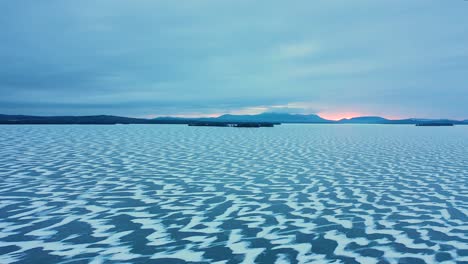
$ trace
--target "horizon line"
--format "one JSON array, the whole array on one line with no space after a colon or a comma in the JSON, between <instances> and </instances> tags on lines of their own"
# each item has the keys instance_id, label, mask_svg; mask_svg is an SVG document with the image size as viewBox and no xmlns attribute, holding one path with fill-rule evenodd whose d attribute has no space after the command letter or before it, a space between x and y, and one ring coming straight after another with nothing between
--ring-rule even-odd
<instances>
[{"instance_id":1,"label":"horizon line","mask_svg":"<svg viewBox=\"0 0 468 264\"><path fill-rule=\"evenodd\" d=\"M186 115L182 114L168 115L155 115L133 116L120 115L104 114L96 114L74 115L39 115L17 114L0 114L6 116L20 116L43 117L78 117L101 116L111 116L128 118L145 119L149 120L159 118L168 118L191 119L214 118L218 118L225 115L240 116L255 116L263 114L274 114L297 115L304 116L313 115L317 116L325 120L330 121L334 121L349 120L355 118L372 117L381 118L393 121L414 119L415 120L443 120L464 121L468 120L468 118L457 119L447 118L434 118L428 117L420 118L416 117L398 118L389 118L384 116L376 115L357 115L349 117L334 119L324 117L318 113L311 113L307 114L301 113L287 113L281 112L268 111L255 114L234 114L230 113L218 114L194 114L196 115L190 114Z\"/></svg>"}]
</instances>

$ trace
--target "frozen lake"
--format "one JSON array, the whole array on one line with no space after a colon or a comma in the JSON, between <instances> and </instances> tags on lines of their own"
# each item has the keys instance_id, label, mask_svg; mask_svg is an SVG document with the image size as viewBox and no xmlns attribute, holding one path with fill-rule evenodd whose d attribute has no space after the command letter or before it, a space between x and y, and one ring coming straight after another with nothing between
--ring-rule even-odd
<instances>
[{"instance_id":1,"label":"frozen lake","mask_svg":"<svg viewBox=\"0 0 468 264\"><path fill-rule=\"evenodd\" d=\"M242 129L237 128L191 127L180 125L77 126L39 126L0 126L0 263L186 263L415 263L451 263L468 260L468 126L442 127L420 127L401 125L283 125L272 128Z\"/></svg>"}]
</instances>

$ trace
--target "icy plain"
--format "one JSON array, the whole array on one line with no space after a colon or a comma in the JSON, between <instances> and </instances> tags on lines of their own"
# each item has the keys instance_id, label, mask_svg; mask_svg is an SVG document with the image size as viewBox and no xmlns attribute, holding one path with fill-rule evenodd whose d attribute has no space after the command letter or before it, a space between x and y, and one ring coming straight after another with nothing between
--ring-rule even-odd
<instances>
[{"instance_id":1,"label":"icy plain","mask_svg":"<svg viewBox=\"0 0 468 264\"><path fill-rule=\"evenodd\" d=\"M179 125L74 126L0 126L0 263L282 263L468 263L468 126L422 128L403 125L283 125L272 128L248 128L191 127Z\"/></svg>"}]
</instances>

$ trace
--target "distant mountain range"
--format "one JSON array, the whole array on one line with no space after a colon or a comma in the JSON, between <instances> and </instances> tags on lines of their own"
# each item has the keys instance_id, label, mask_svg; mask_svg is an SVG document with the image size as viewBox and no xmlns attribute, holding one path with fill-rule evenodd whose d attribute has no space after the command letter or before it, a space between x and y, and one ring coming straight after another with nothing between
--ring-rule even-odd
<instances>
[{"instance_id":1,"label":"distant mountain range","mask_svg":"<svg viewBox=\"0 0 468 264\"><path fill-rule=\"evenodd\" d=\"M334 121L327 120L319 116L314 114L306 115L297 114L279 113L263 113L256 115L228 115L230 114L220 116L216 118L210 120L216 120L228 122L261 122L284 123L331 123Z\"/></svg>"},{"instance_id":2,"label":"distant mountain range","mask_svg":"<svg viewBox=\"0 0 468 264\"><path fill-rule=\"evenodd\" d=\"M441 123L464 124L468 124L467 120L458 121L460 120L438 119L421 119L417 118L401 119L387 119L382 117L374 116L364 116L362 117L358 117L347 119L342 119L335 122L341 124L409 124L432 123Z\"/></svg>"},{"instance_id":3,"label":"distant mountain range","mask_svg":"<svg viewBox=\"0 0 468 264\"><path fill-rule=\"evenodd\" d=\"M224 122L261 122L284 123L302 123L325 124L415 124L427 122L438 123L468 124L468 120L458 121L460 120L438 119L421 119L415 118L394 120L376 116L368 116L356 117L348 119L342 119L337 121L325 119L315 114L304 115L300 114L276 113L267 113L269 112L255 115L230 115L228 114L213 118L192 118L188 119L168 117L159 117L152 120L164 121L171 120L201 121Z\"/></svg>"},{"instance_id":4,"label":"distant mountain range","mask_svg":"<svg viewBox=\"0 0 468 264\"><path fill-rule=\"evenodd\" d=\"M189 118L167 117L160 117L152 119L134 118L107 115L85 116L37 116L15 115L0 115L0 124L188 124L201 121L206 122L260 122L283 123L300 123L323 124L416 124L428 122L433 123L439 123L468 124L468 120L458 121L460 120L436 119L419 119L415 118L395 120L388 119L376 116L366 116L347 119L343 119L336 121L326 119L314 114L305 115L299 114L277 113L264 113L255 115L224 115L213 118Z\"/></svg>"}]
</instances>

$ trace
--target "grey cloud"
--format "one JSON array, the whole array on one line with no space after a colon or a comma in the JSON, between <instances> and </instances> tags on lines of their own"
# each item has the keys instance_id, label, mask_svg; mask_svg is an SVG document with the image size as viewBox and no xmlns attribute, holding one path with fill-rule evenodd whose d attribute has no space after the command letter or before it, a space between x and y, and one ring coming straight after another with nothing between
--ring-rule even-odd
<instances>
[{"instance_id":1,"label":"grey cloud","mask_svg":"<svg viewBox=\"0 0 468 264\"><path fill-rule=\"evenodd\" d=\"M297 102L307 102L320 106L317 110L330 109L354 109L393 114L438 114L450 117L468 117L466 80L468 49L468 37L464 33L468 5L462 1L441 4L436 1L400 1L382 2L362 0L356 1L300 1L292 3L265 1L183 1L132 1L128 0L38 1L19 0L0 2L0 81L0 112L14 112L26 114L48 113L78 114L93 111L105 114L121 113L129 115L200 112L227 112L247 107L267 107ZM283 110L301 112L305 109L288 109ZM432 108L437 103L437 113Z\"/></svg>"}]
</instances>

